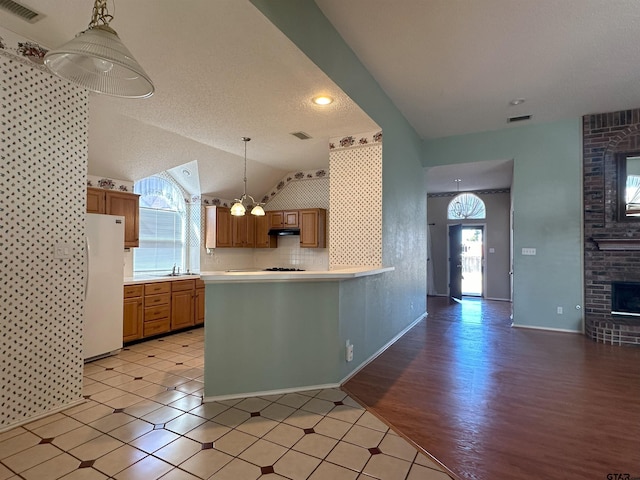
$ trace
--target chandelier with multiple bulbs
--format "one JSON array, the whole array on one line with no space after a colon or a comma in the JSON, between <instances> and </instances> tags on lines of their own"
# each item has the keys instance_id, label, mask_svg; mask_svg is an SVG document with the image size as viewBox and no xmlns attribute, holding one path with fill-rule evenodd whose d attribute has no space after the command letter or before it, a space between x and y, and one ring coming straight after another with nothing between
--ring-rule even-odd
<instances>
[{"instance_id":1,"label":"chandelier with multiple bulbs","mask_svg":"<svg viewBox=\"0 0 640 480\"><path fill-rule=\"evenodd\" d=\"M230 211L231 215L236 216L244 216L248 206L252 206L251 214L257 216L264 216L265 212L262 206L263 204L256 202L254 198L246 193L247 179L246 171L247 161L247 144L251 139L248 137L240 137L244 143L244 176L243 180L244 184L244 192L239 199L235 199Z\"/></svg>"}]
</instances>

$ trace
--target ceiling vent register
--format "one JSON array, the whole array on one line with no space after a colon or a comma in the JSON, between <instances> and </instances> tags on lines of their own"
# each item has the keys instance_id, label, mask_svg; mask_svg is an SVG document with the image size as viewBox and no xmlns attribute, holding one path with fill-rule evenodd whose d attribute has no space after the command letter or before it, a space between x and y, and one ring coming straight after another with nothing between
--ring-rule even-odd
<instances>
[{"instance_id":1,"label":"ceiling vent register","mask_svg":"<svg viewBox=\"0 0 640 480\"><path fill-rule=\"evenodd\" d=\"M306 133L301 131L297 132L294 132L290 134L301 140L305 140L313 138L312 137Z\"/></svg>"},{"instance_id":2,"label":"ceiling vent register","mask_svg":"<svg viewBox=\"0 0 640 480\"><path fill-rule=\"evenodd\" d=\"M0 0L0 8L7 11L12 14L30 23L34 23L45 17L41 14L23 5L12 0Z\"/></svg>"},{"instance_id":3,"label":"ceiling vent register","mask_svg":"<svg viewBox=\"0 0 640 480\"><path fill-rule=\"evenodd\" d=\"M520 115L522 116L517 116L508 118L508 123L520 122L523 121L530 120L532 116L530 115Z\"/></svg>"}]
</instances>

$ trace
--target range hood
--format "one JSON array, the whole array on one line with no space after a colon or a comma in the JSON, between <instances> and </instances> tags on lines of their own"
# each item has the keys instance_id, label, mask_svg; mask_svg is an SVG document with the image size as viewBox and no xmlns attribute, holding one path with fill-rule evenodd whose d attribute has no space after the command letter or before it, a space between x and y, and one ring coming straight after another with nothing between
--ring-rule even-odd
<instances>
[{"instance_id":1,"label":"range hood","mask_svg":"<svg viewBox=\"0 0 640 480\"><path fill-rule=\"evenodd\" d=\"M271 236L281 236L300 235L300 229L298 228L286 228L284 229L271 229L268 231L268 235Z\"/></svg>"}]
</instances>

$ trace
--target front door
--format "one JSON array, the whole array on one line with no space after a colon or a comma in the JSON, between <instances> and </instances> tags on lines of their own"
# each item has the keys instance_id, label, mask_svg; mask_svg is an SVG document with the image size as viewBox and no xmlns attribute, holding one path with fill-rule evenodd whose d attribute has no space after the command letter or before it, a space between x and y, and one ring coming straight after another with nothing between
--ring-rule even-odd
<instances>
[{"instance_id":1,"label":"front door","mask_svg":"<svg viewBox=\"0 0 640 480\"><path fill-rule=\"evenodd\" d=\"M461 301L462 297L462 227L461 223L456 225L449 225L449 287L450 299L453 301Z\"/></svg>"}]
</instances>

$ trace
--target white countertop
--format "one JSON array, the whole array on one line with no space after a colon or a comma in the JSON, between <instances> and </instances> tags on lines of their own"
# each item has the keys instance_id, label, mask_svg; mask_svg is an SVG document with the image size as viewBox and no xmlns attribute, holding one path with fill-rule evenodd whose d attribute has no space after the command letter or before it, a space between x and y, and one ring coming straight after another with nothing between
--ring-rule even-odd
<instances>
[{"instance_id":1,"label":"white countertop","mask_svg":"<svg viewBox=\"0 0 640 480\"><path fill-rule=\"evenodd\" d=\"M200 274L192 274L176 275L174 276L165 274L165 275L140 274L142 275L135 275L132 277L125 277L123 284L126 285L130 285L152 283L161 282L181 280L196 279L200 278Z\"/></svg>"},{"instance_id":2,"label":"white countertop","mask_svg":"<svg viewBox=\"0 0 640 480\"><path fill-rule=\"evenodd\" d=\"M241 282L248 283L282 281L312 281L335 280L344 280L367 276L376 275L395 270L395 267L372 267L361 266L357 267L347 267L324 271L266 271L260 270L246 271L206 271L200 273L200 278L206 283L230 283Z\"/></svg>"}]
</instances>

